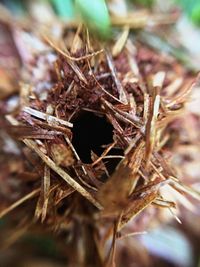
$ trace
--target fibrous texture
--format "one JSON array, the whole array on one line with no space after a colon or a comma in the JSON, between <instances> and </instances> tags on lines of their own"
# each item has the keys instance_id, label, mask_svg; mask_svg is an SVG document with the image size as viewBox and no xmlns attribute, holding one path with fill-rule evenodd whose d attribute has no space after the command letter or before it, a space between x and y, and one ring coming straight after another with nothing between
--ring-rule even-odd
<instances>
[{"instance_id":1,"label":"fibrous texture","mask_svg":"<svg viewBox=\"0 0 200 267\"><path fill-rule=\"evenodd\" d=\"M2 145L1 165L4 166L1 181L4 185L1 190L0 218L8 214L19 224L19 236L32 227L37 230L45 226L45 230L55 232L60 239L64 239L67 250L66 258L71 266L110 266L114 264L116 243L128 234L137 234L164 220L170 219L162 214L169 213L178 220L175 207L182 205L191 208L200 195L190 185L189 181L180 181L174 161L174 151L180 144L181 129L177 130L177 124L184 118L185 103L191 91L198 82L198 78L188 72L171 56L154 51L140 41L129 38L127 27L116 43L109 42L106 46L92 37L82 25L75 29L68 29L62 32L60 40L45 33L37 35L30 29L22 30L11 25L12 35L19 48L16 56L21 67L17 74L20 79L19 92L13 101L13 92L8 96L2 95L1 107L2 119L1 141ZM15 103L13 108L11 101Z\"/></svg>"}]
</instances>

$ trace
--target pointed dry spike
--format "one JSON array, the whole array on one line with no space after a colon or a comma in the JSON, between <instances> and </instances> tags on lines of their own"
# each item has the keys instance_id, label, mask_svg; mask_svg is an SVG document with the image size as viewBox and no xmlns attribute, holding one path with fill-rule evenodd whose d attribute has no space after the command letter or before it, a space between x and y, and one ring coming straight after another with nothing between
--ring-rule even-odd
<instances>
[{"instance_id":1,"label":"pointed dry spike","mask_svg":"<svg viewBox=\"0 0 200 267\"><path fill-rule=\"evenodd\" d=\"M120 232L118 233L117 234L117 239L122 239L132 237L134 236L147 234L149 232L144 231L140 231L142 232L137 232L129 233L121 235L120 236Z\"/></svg>"},{"instance_id":2,"label":"pointed dry spike","mask_svg":"<svg viewBox=\"0 0 200 267\"><path fill-rule=\"evenodd\" d=\"M127 213L122 216L122 218L121 222L119 226L119 230L125 226L129 221L140 213L147 207L157 198L158 194L157 190L154 191L147 194L141 198L134 201L132 206Z\"/></svg>"},{"instance_id":3,"label":"pointed dry spike","mask_svg":"<svg viewBox=\"0 0 200 267\"><path fill-rule=\"evenodd\" d=\"M31 86L28 84L22 83L21 81L20 86L20 106L23 107L28 105L29 103L29 98L30 90Z\"/></svg>"},{"instance_id":4,"label":"pointed dry spike","mask_svg":"<svg viewBox=\"0 0 200 267\"><path fill-rule=\"evenodd\" d=\"M131 93L130 97L130 101L129 99L131 108L131 114L134 116L136 116L137 107L135 99L133 95Z\"/></svg>"},{"instance_id":5,"label":"pointed dry spike","mask_svg":"<svg viewBox=\"0 0 200 267\"><path fill-rule=\"evenodd\" d=\"M127 165L131 168L132 172L133 173L137 173L139 169L141 166L142 161L144 156L144 142L142 139L137 146L133 149L133 146L132 149L134 150L130 151L129 154L127 156L126 162L127 160Z\"/></svg>"},{"instance_id":6,"label":"pointed dry spike","mask_svg":"<svg viewBox=\"0 0 200 267\"><path fill-rule=\"evenodd\" d=\"M34 109L29 107L25 107L24 106L23 111L37 118L39 118L48 122L54 123L59 124L57 123L64 125L68 127L73 127L73 124L67 121L63 120L51 115L49 115L40 111Z\"/></svg>"},{"instance_id":7,"label":"pointed dry spike","mask_svg":"<svg viewBox=\"0 0 200 267\"><path fill-rule=\"evenodd\" d=\"M165 92L167 92L167 96L169 97L173 95L181 86L183 83L183 79L184 81L183 77L179 77L175 79L174 80L174 81L170 83L167 87L164 88Z\"/></svg>"},{"instance_id":8,"label":"pointed dry spike","mask_svg":"<svg viewBox=\"0 0 200 267\"><path fill-rule=\"evenodd\" d=\"M189 194L183 194L183 191L178 190L174 187L171 186L169 182L169 185L168 185L163 188L162 189L160 193L164 196L166 195L168 197L169 193L173 200L174 201L178 203L181 203L181 207L182 206L190 211L190 212L195 213L197 211L198 207L197 207L195 202L194 202L189 199L188 198Z\"/></svg>"},{"instance_id":9,"label":"pointed dry spike","mask_svg":"<svg viewBox=\"0 0 200 267\"><path fill-rule=\"evenodd\" d=\"M104 88L99 82L96 78L94 74L90 65L89 61L87 59L88 66L90 70L90 72L95 81L101 90L106 94L116 101L122 104L125 104L122 102L117 98L104 89Z\"/></svg>"},{"instance_id":10,"label":"pointed dry spike","mask_svg":"<svg viewBox=\"0 0 200 267\"><path fill-rule=\"evenodd\" d=\"M55 206L59 204L60 201L72 194L75 190L73 188L69 187L67 188L66 188L63 190L59 188L58 192L57 190L58 194L57 192L55 198L55 202L54 204Z\"/></svg>"},{"instance_id":11,"label":"pointed dry spike","mask_svg":"<svg viewBox=\"0 0 200 267\"><path fill-rule=\"evenodd\" d=\"M168 111L166 114L166 117L162 118L162 120L158 121L157 122L157 128L165 128L167 124L168 125L171 122L175 120L175 119L184 115L185 113L185 112L184 108L180 108L179 110Z\"/></svg>"},{"instance_id":12,"label":"pointed dry spike","mask_svg":"<svg viewBox=\"0 0 200 267\"><path fill-rule=\"evenodd\" d=\"M35 142L32 141L27 139L24 139L23 142L31 149L36 152L39 157L54 171L62 178L72 187L88 200L95 206L99 209L101 210L102 208L102 206L95 200L91 194L87 191L78 183L66 173L63 169L59 167L47 156L39 149Z\"/></svg>"},{"instance_id":13,"label":"pointed dry spike","mask_svg":"<svg viewBox=\"0 0 200 267\"><path fill-rule=\"evenodd\" d=\"M166 107L169 108L173 107L175 105L182 103L186 102L185 101L188 97L193 89L199 84L200 80L200 73L195 80L191 82L192 81L188 82L188 83L175 97L171 97L169 101L169 99L165 101L167 102Z\"/></svg>"},{"instance_id":14,"label":"pointed dry spike","mask_svg":"<svg viewBox=\"0 0 200 267\"><path fill-rule=\"evenodd\" d=\"M117 41L113 47L112 52L113 57L115 57L119 55L123 49L126 43L129 33L129 27L125 26L121 35L121 36L118 37Z\"/></svg>"},{"instance_id":15,"label":"pointed dry spike","mask_svg":"<svg viewBox=\"0 0 200 267\"><path fill-rule=\"evenodd\" d=\"M84 75L80 69L76 63L75 65L75 62L68 60L68 63L76 74L80 80L84 82L87 86L88 83L87 80Z\"/></svg>"},{"instance_id":16,"label":"pointed dry spike","mask_svg":"<svg viewBox=\"0 0 200 267\"><path fill-rule=\"evenodd\" d=\"M119 136L118 136L121 141L122 139L122 143L124 140L128 145L129 141L129 138L125 137L124 139L123 130L123 129L116 119L108 112L107 111L106 116L110 122L113 126L113 128L117 131Z\"/></svg>"},{"instance_id":17,"label":"pointed dry spike","mask_svg":"<svg viewBox=\"0 0 200 267\"><path fill-rule=\"evenodd\" d=\"M166 144L169 140L170 139L170 135L169 133L167 134L163 134L164 129L163 129L160 127L158 125L158 128L160 128L160 137L162 134L162 138L159 138L159 140L157 144L157 151L160 151Z\"/></svg>"},{"instance_id":18,"label":"pointed dry spike","mask_svg":"<svg viewBox=\"0 0 200 267\"><path fill-rule=\"evenodd\" d=\"M155 98L153 109L153 120L156 120L159 110L160 101L160 97L158 94Z\"/></svg>"},{"instance_id":19,"label":"pointed dry spike","mask_svg":"<svg viewBox=\"0 0 200 267\"><path fill-rule=\"evenodd\" d=\"M139 29L149 25L160 25L171 24L177 20L177 14L171 14L153 15L149 15L149 13L145 11L140 11L133 12L128 16L112 16L111 18L111 22L113 26L121 27L122 26L128 25L130 28L131 29Z\"/></svg>"},{"instance_id":20,"label":"pointed dry spike","mask_svg":"<svg viewBox=\"0 0 200 267\"><path fill-rule=\"evenodd\" d=\"M160 89L163 85L166 74L165 72L161 71L157 73L154 75L152 82L154 88L155 87L160 87Z\"/></svg>"},{"instance_id":21,"label":"pointed dry spike","mask_svg":"<svg viewBox=\"0 0 200 267\"><path fill-rule=\"evenodd\" d=\"M140 119L136 114L134 115L135 114L131 114L122 110L118 109L115 107L114 106L115 111L124 116L124 118L125 118L131 121L133 125L137 128L139 128L142 126L142 122L141 124Z\"/></svg>"},{"instance_id":22,"label":"pointed dry spike","mask_svg":"<svg viewBox=\"0 0 200 267\"><path fill-rule=\"evenodd\" d=\"M92 167L93 167L98 163L104 158L105 158L105 157L108 153L116 144L116 142L113 142L112 144L107 147L99 158L92 163Z\"/></svg>"},{"instance_id":23,"label":"pointed dry spike","mask_svg":"<svg viewBox=\"0 0 200 267\"><path fill-rule=\"evenodd\" d=\"M86 45L87 52L92 51L93 51L93 48L90 40L90 36L88 28L86 28L86 41L87 47Z\"/></svg>"},{"instance_id":24,"label":"pointed dry spike","mask_svg":"<svg viewBox=\"0 0 200 267\"><path fill-rule=\"evenodd\" d=\"M39 198L38 199L36 207L34 217L35 215L36 220L38 220L41 216L43 208L44 198L43 182L42 180L42 182L41 189Z\"/></svg>"},{"instance_id":25,"label":"pointed dry spike","mask_svg":"<svg viewBox=\"0 0 200 267\"><path fill-rule=\"evenodd\" d=\"M82 183L84 185L88 188L94 191L98 191L96 187L92 186L86 182L85 183L84 179L81 178L78 174L76 170L75 171L78 178Z\"/></svg>"},{"instance_id":26,"label":"pointed dry spike","mask_svg":"<svg viewBox=\"0 0 200 267\"><path fill-rule=\"evenodd\" d=\"M170 207L175 208L176 206L175 202L165 200L161 198L158 198L154 200L153 203L154 204L158 206L163 207L169 208Z\"/></svg>"},{"instance_id":27,"label":"pointed dry spike","mask_svg":"<svg viewBox=\"0 0 200 267\"><path fill-rule=\"evenodd\" d=\"M126 157L119 155L107 155L109 156L104 156L102 157L103 159L116 158L124 159Z\"/></svg>"},{"instance_id":28,"label":"pointed dry spike","mask_svg":"<svg viewBox=\"0 0 200 267\"><path fill-rule=\"evenodd\" d=\"M124 155L127 155L133 148L134 147L135 147L137 142L138 142L141 137L141 133L139 131L134 138L130 141L129 145L125 151L124 150Z\"/></svg>"},{"instance_id":29,"label":"pointed dry spike","mask_svg":"<svg viewBox=\"0 0 200 267\"><path fill-rule=\"evenodd\" d=\"M122 212L118 217L116 221L114 223L113 231L112 242L111 247L106 260L103 265L106 267L116 267L115 261L116 245L116 244L118 229L122 216Z\"/></svg>"},{"instance_id":30,"label":"pointed dry spike","mask_svg":"<svg viewBox=\"0 0 200 267\"><path fill-rule=\"evenodd\" d=\"M131 124L135 127L140 129L141 127L140 121L139 121L138 117L132 115L126 112L124 112L115 107L109 102L102 98L102 100L103 104L109 108L114 116L115 117L122 121L126 122L127 124L127 122Z\"/></svg>"},{"instance_id":31,"label":"pointed dry spike","mask_svg":"<svg viewBox=\"0 0 200 267\"><path fill-rule=\"evenodd\" d=\"M56 61L53 63L56 74L58 81L61 81L62 80L61 73L59 67L58 61Z\"/></svg>"},{"instance_id":32,"label":"pointed dry spike","mask_svg":"<svg viewBox=\"0 0 200 267\"><path fill-rule=\"evenodd\" d=\"M63 45L63 50L61 49L59 49L61 54L67 59L68 64L69 64L72 69L76 74L80 80L84 82L85 84L89 84L87 82L87 80L82 72L78 66L75 61L74 61L69 58L69 52L68 52L66 47L63 41L61 41L62 47ZM64 53L63 51L64 49L65 51ZM66 58L67 54L68 56L67 58ZM55 46L54 49L56 49ZM62 51L62 54L61 52Z\"/></svg>"},{"instance_id":33,"label":"pointed dry spike","mask_svg":"<svg viewBox=\"0 0 200 267\"><path fill-rule=\"evenodd\" d=\"M71 142L69 138L65 135L64 137L66 141L70 147L74 154L74 155L79 162L80 160L80 158L74 147ZM84 166L81 166L82 169L85 175L87 174L87 172Z\"/></svg>"},{"instance_id":34,"label":"pointed dry spike","mask_svg":"<svg viewBox=\"0 0 200 267\"><path fill-rule=\"evenodd\" d=\"M11 115L5 115L6 120L12 125L14 126L18 126L19 124L19 122Z\"/></svg>"},{"instance_id":35,"label":"pointed dry spike","mask_svg":"<svg viewBox=\"0 0 200 267\"><path fill-rule=\"evenodd\" d=\"M150 103L150 99L149 94L145 93L144 96L144 102L143 117L144 122L145 126L148 120L149 109Z\"/></svg>"},{"instance_id":36,"label":"pointed dry spike","mask_svg":"<svg viewBox=\"0 0 200 267\"><path fill-rule=\"evenodd\" d=\"M155 143L156 137L156 124L157 118L159 111L160 101L160 97L161 96L157 95L150 101L150 110L148 120L146 126L146 164L148 165L151 154L152 154Z\"/></svg>"},{"instance_id":37,"label":"pointed dry spike","mask_svg":"<svg viewBox=\"0 0 200 267\"><path fill-rule=\"evenodd\" d=\"M199 201L200 201L200 192L184 184L177 178L175 176L173 173L173 172L167 163L166 160L157 153L154 153L154 156L156 160L160 163L163 169L167 173L169 182L169 185L173 188L179 192L183 192L188 194ZM152 168L153 166L156 171L156 168L154 164L152 162ZM162 177L162 174L160 172L160 177ZM163 177L165 180L166 178L163 175Z\"/></svg>"},{"instance_id":38,"label":"pointed dry spike","mask_svg":"<svg viewBox=\"0 0 200 267\"><path fill-rule=\"evenodd\" d=\"M136 52L136 48L130 40L131 39L127 40L126 46L127 52L127 59L129 63L130 69L131 71L137 79L140 77L140 73L137 61L135 57L137 53Z\"/></svg>"},{"instance_id":39,"label":"pointed dry spike","mask_svg":"<svg viewBox=\"0 0 200 267\"><path fill-rule=\"evenodd\" d=\"M104 51L104 49L102 49L98 51L92 53L84 56L78 57L77 58L75 57L70 56L69 53L64 51L60 48L51 40L50 39L49 37L43 35L44 40L56 51L66 58L71 61L79 61L83 60L88 59L90 58L98 55Z\"/></svg>"},{"instance_id":40,"label":"pointed dry spike","mask_svg":"<svg viewBox=\"0 0 200 267\"><path fill-rule=\"evenodd\" d=\"M173 208L169 208L169 210L173 216L179 224L182 224L181 220L179 219L177 215L176 215L172 209Z\"/></svg>"},{"instance_id":41,"label":"pointed dry spike","mask_svg":"<svg viewBox=\"0 0 200 267\"><path fill-rule=\"evenodd\" d=\"M41 189L39 188L37 189L36 189L26 195L20 199L18 200L10 206L2 211L0 213L0 219L4 216L6 215L14 209L23 203L32 198L38 195Z\"/></svg>"},{"instance_id":42,"label":"pointed dry spike","mask_svg":"<svg viewBox=\"0 0 200 267\"><path fill-rule=\"evenodd\" d=\"M76 54L77 51L82 48L83 44L83 43L79 35L80 35L82 28L83 28L83 24L81 23L80 23L77 29L72 42L70 51L72 54Z\"/></svg>"},{"instance_id":43,"label":"pointed dry spike","mask_svg":"<svg viewBox=\"0 0 200 267\"><path fill-rule=\"evenodd\" d=\"M150 17L148 13L143 11L138 11L140 12L135 12L131 15L133 16L119 17L120 16L111 17L111 22L113 26L123 26L128 25L131 29L135 29L142 28L149 22Z\"/></svg>"},{"instance_id":44,"label":"pointed dry spike","mask_svg":"<svg viewBox=\"0 0 200 267\"><path fill-rule=\"evenodd\" d=\"M134 191L130 197L130 204L124 213L122 217L121 224L119 229L120 229L133 218L143 211L143 210L153 202L155 201L158 196L159 192L157 191L159 190L161 186L165 185L168 181L163 181L159 178L156 178L156 180L144 186L140 189L136 191ZM139 194L139 198L138 196Z\"/></svg>"},{"instance_id":45,"label":"pointed dry spike","mask_svg":"<svg viewBox=\"0 0 200 267\"><path fill-rule=\"evenodd\" d=\"M50 183L50 168L46 165L45 164L44 171L43 188L43 197L44 197L42 210L41 219L42 223L45 220L47 212L48 201L49 199Z\"/></svg>"},{"instance_id":46,"label":"pointed dry spike","mask_svg":"<svg viewBox=\"0 0 200 267\"><path fill-rule=\"evenodd\" d=\"M178 191L180 191L184 192L188 194L199 201L200 201L200 192L196 190L195 189L185 185L180 181L175 178L170 176L171 182L168 184Z\"/></svg>"},{"instance_id":47,"label":"pointed dry spike","mask_svg":"<svg viewBox=\"0 0 200 267\"><path fill-rule=\"evenodd\" d=\"M157 173L160 178L164 180L168 180L167 179L162 173L155 165L151 160L150 163L150 164L155 172L156 173Z\"/></svg>"},{"instance_id":48,"label":"pointed dry spike","mask_svg":"<svg viewBox=\"0 0 200 267\"><path fill-rule=\"evenodd\" d=\"M110 54L107 50L106 52L106 56L108 64L109 67L113 78L117 88L119 94L119 98L122 103L127 104L128 104L127 94L122 85L120 81L117 76L116 70L114 64L114 63Z\"/></svg>"}]
</instances>

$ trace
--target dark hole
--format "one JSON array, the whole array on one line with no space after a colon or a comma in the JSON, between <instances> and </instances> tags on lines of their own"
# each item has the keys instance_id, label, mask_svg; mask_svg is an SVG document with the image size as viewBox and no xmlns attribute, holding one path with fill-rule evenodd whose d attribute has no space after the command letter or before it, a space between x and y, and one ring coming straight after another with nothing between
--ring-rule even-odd
<instances>
[{"instance_id":1,"label":"dark hole","mask_svg":"<svg viewBox=\"0 0 200 267\"><path fill-rule=\"evenodd\" d=\"M103 151L102 145L108 144L113 142L112 133L113 129L112 125L108 123L106 119L102 117L97 116L90 112L85 112L79 116L73 123L74 126L72 130L73 132L73 137L72 142L75 148L81 159L84 163L90 163L92 162L91 157L91 150L97 154L98 155L100 155Z\"/></svg>"},{"instance_id":2,"label":"dark hole","mask_svg":"<svg viewBox=\"0 0 200 267\"><path fill-rule=\"evenodd\" d=\"M65 204L61 204L57 209L57 213L60 215L64 215L65 212L67 208L67 205Z\"/></svg>"},{"instance_id":3,"label":"dark hole","mask_svg":"<svg viewBox=\"0 0 200 267\"><path fill-rule=\"evenodd\" d=\"M104 149L106 149L101 146L104 145L109 144L113 142L113 126L107 121L105 117L101 117L97 116L90 112L85 112L77 116L79 117L72 122L74 126L72 130L73 136L72 142L75 148L83 163L92 163L91 156L91 150L99 156L103 153ZM120 159L106 159L105 162L110 174L114 170ZM109 154L111 155L116 154L122 154L122 150L117 149L113 149Z\"/></svg>"}]
</instances>

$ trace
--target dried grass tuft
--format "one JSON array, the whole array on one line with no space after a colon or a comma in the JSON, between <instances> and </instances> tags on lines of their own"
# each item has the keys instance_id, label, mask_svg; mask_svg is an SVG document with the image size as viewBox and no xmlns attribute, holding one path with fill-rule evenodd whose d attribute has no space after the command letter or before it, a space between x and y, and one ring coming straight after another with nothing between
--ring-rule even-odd
<instances>
[{"instance_id":1,"label":"dried grass tuft","mask_svg":"<svg viewBox=\"0 0 200 267\"><path fill-rule=\"evenodd\" d=\"M8 116L5 101L3 113L6 119L1 122L8 135L23 141L19 145L19 167L8 165L5 175L6 184L14 167L20 181L19 193L17 199L8 199L8 193L4 193L4 200L0 206L0 218L14 214L20 210L20 214L28 213L30 222L34 217L47 227L48 231L57 231L58 235L66 230L71 233L72 238L68 245L74 244L69 259L77 259L77 266L89 266L91 258L95 259L95 266L114 266L116 244L118 239L143 233L143 229L134 233L122 233L130 223L135 229L139 228L137 218L148 215L148 210L153 210L158 216L154 216L153 221L159 221L159 210L170 210L175 218L179 220L174 211L181 203L166 198L161 194L165 187L175 190L185 198L184 202L187 207L190 197L200 200L200 194L193 188L181 181L169 157L176 148L178 141L173 139L173 127L184 114L184 105L192 89L198 81L175 60L171 63L171 57L154 51L138 40L134 41L128 36L130 28L144 27L151 19L157 24L170 22L168 17L158 18L147 15L134 18L112 18L112 24L124 27L117 41L108 43L106 49L102 43L93 38L83 26L66 30L62 38L58 40L43 34L41 40L49 49L43 53L39 52L33 55L33 63L24 62L29 74L25 70L21 70L21 76L26 78L26 83L22 82L19 96L19 105ZM79 123L79 119L91 112L96 119L100 118L112 127L112 140L90 147L89 163L79 155L79 147L74 146L74 125ZM39 66L40 60L45 62L40 74L42 78L34 76L35 66ZM34 40L38 39L29 26L28 33ZM108 250L106 243L112 237L112 245ZM55 58L53 63L48 62L48 55ZM14 236L14 240L21 236L21 230ZM85 135L83 142L91 144ZM66 48L73 39L71 49ZM105 127L98 135L104 135ZM79 135L81 140L83 134L80 130ZM33 184L27 186L31 178ZM14 192L9 187L7 192ZM144 226L148 229L150 223ZM195 80L191 86L191 79ZM48 81L48 85L42 81Z\"/></svg>"}]
</instances>

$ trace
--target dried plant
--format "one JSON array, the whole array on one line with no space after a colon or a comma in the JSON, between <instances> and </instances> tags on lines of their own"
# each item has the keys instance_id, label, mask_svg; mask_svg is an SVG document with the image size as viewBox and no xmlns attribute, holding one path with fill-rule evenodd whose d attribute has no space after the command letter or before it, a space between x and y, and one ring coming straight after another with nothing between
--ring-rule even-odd
<instances>
[{"instance_id":1,"label":"dried plant","mask_svg":"<svg viewBox=\"0 0 200 267\"><path fill-rule=\"evenodd\" d=\"M1 135L2 153L0 158L2 169L0 182L1 188L0 217L8 216L18 227L8 240L3 234L2 248L8 247L28 231L56 232L57 238L62 241L62 246L69 266L122 266L118 244L122 238L125 245L127 236L140 234L151 227L166 220L166 212L179 221L179 207L184 206L189 209L195 209L195 199L200 200L200 194L191 186L188 180L180 181L177 167L174 163L174 155L180 147L180 135L176 127L185 115L185 104L191 92L199 82L199 78L192 74L175 59L168 55L157 52L146 45L139 34L135 41L129 35L129 28L141 27L138 20L133 21L128 18L124 21L113 17L112 24L125 26L117 41L104 44L89 34L88 30L82 25L70 27L60 27L61 35L57 38L49 31L36 32L30 25L21 26L10 23L5 26L12 31L16 43L20 44L21 48L14 57L22 67L18 72L20 84L15 107L11 109L10 102L16 90L1 95ZM142 28L148 19L147 15L143 17ZM167 18L156 20L159 26ZM15 75L9 82L16 82ZM115 264L116 248L118 252ZM143 260L138 258L138 264Z\"/></svg>"}]
</instances>

